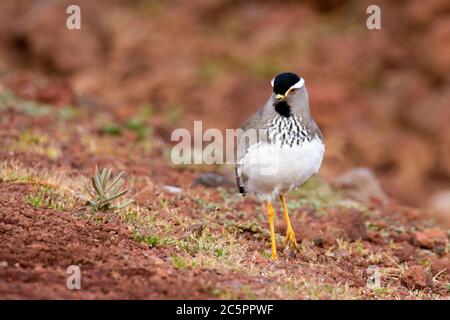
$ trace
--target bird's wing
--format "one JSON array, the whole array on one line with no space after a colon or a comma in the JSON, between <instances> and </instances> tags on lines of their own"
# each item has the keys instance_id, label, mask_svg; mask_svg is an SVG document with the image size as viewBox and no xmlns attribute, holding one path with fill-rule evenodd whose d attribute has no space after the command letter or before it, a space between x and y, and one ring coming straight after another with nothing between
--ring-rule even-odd
<instances>
[{"instance_id":1,"label":"bird's wing","mask_svg":"<svg viewBox=\"0 0 450 320\"><path fill-rule=\"evenodd\" d=\"M316 137L321 141L323 141L323 137L320 129L317 124L312 117L311 117L308 123L307 124L310 134L311 135L310 138L314 138Z\"/></svg>"},{"instance_id":2,"label":"bird's wing","mask_svg":"<svg viewBox=\"0 0 450 320\"><path fill-rule=\"evenodd\" d=\"M256 130L264 128L264 121L262 121L263 109L261 109L249 119L247 121L244 125L238 137L237 146L236 159L235 166L236 180L239 191L242 195L246 194L245 186L245 182L247 178L242 172L242 162L247 152L248 148L252 145L246 138L245 134L248 130L252 129Z\"/></svg>"}]
</instances>

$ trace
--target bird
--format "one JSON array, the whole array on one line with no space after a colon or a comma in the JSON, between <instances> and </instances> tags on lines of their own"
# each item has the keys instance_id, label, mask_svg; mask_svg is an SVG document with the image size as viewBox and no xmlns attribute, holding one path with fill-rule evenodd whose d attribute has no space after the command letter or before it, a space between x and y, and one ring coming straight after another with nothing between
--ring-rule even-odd
<instances>
[{"instance_id":1,"label":"bird","mask_svg":"<svg viewBox=\"0 0 450 320\"><path fill-rule=\"evenodd\" d=\"M325 150L324 140L320 129L310 114L308 93L303 78L292 72L285 72L274 77L271 82L272 92L266 103L253 116L249 118L238 132L235 166L236 180L239 191L242 195L251 194L258 196L264 203L268 215L271 243L271 259L278 259L274 227L275 211L271 203L278 197L281 201L287 228L283 247L293 251L298 251L299 249L289 217L288 209L286 203L286 193L302 185L318 172L321 166Z\"/></svg>"}]
</instances>

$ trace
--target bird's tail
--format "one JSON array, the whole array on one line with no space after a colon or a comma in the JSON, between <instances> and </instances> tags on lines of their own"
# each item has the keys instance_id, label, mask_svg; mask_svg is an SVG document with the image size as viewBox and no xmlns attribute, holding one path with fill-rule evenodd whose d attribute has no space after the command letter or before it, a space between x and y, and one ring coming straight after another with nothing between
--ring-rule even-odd
<instances>
[{"instance_id":1,"label":"bird's tail","mask_svg":"<svg viewBox=\"0 0 450 320\"><path fill-rule=\"evenodd\" d=\"M235 168L236 176L236 180L239 191L239 193L243 195L244 197L246 194L246 190L245 190L241 175L240 175L238 170L238 166L237 164Z\"/></svg>"}]
</instances>

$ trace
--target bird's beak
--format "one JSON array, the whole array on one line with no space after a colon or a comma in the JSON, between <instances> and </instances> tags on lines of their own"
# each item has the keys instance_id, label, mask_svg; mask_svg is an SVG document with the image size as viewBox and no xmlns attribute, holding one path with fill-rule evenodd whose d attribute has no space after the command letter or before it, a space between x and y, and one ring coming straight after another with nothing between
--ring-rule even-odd
<instances>
[{"instance_id":1,"label":"bird's beak","mask_svg":"<svg viewBox=\"0 0 450 320\"><path fill-rule=\"evenodd\" d=\"M286 94L276 94L276 96L275 96L277 100L281 100L286 98L292 90L292 88L290 88L284 93Z\"/></svg>"}]
</instances>

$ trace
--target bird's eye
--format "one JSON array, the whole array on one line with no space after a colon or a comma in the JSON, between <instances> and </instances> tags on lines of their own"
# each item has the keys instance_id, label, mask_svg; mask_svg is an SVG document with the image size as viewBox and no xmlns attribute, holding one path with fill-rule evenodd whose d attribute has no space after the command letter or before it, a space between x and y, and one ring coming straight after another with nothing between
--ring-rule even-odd
<instances>
[{"instance_id":1,"label":"bird's eye","mask_svg":"<svg viewBox=\"0 0 450 320\"><path fill-rule=\"evenodd\" d=\"M292 89L288 92L291 94L295 93L297 90L298 89Z\"/></svg>"}]
</instances>

